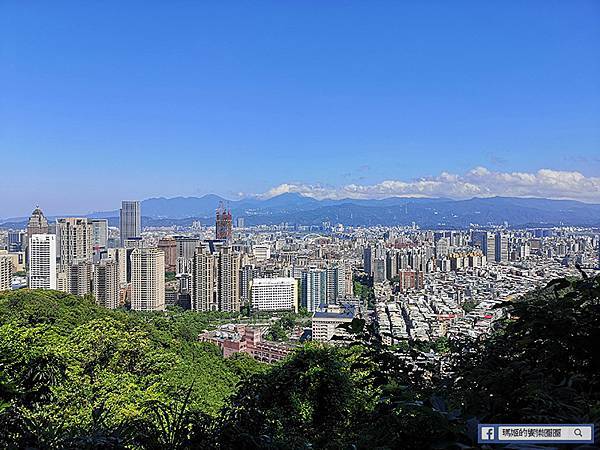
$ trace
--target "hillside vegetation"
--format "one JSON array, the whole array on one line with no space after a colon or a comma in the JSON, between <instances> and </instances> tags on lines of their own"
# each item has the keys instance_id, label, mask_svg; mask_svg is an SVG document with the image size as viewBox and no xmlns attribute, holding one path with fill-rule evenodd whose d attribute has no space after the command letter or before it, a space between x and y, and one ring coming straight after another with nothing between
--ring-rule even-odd
<instances>
[{"instance_id":1,"label":"hillside vegetation","mask_svg":"<svg viewBox=\"0 0 600 450\"><path fill-rule=\"evenodd\" d=\"M372 327L357 319L347 328L358 337L354 344L343 347L307 344L282 363L267 367L245 357L223 360L215 346L195 342L195 335L219 317L187 312L141 314L97 308L91 301L55 292L19 291L0 295L0 448L139 448L306 449L310 448L373 449L476 448L476 423L600 423L600 358L596 342L600 342L600 277L574 280L559 279L507 306L509 318L499 324L493 336L478 341L450 342L437 349L444 353L444 371L439 362L426 363L419 347L385 347Z\"/></svg>"},{"instance_id":2,"label":"hillside vegetation","mask_svg":"<svg viewBox=\"0 0 600 450\"><path fill-rule=\"evenodd\" d=\"M92 301L53 291L33 291L23 290L0 295L0 395L0 447L78 447L111 445L156 446L167 445L172 433L173 421L184 402L187 416L200 421L216 416L242 376L261 369L261 365L245 355L225 361L216 346L196 342L197 334L210 323L210 315L178 312L170 313L137 313L109 310L96 306Z\"/></svg>"}]
</instances>

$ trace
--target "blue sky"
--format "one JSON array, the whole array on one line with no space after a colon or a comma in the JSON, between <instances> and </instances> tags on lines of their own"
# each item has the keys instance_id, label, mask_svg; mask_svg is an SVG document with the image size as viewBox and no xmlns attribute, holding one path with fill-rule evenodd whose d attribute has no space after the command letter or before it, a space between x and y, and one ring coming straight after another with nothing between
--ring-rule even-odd
<instances>
[{"instance_id":1,"label":"blue sky","mask_svg":"<svg viewBox=\"0 0 600 450\"><path fill-rule=\"evenodd\" d=\"M600 202L600 2L596 1L356 1L230 1L58 2L5 0L0 3L0 113L0 217L29 213L37 203L50 214L115 209L121 199L216 193L227 196L294 191L317 196L412 194L434 195L447 188L446 173L468 185L486 183L484 194L501 194L515 175L524 187L515 194L578 198L577 190L592 189L580 199ZM440 184L434 190L420 190L414 180L423 178ZM472 179L472 171L483 167L494 175L491 188L488 176ZM547 192L545 186L556 186L555 173L559 183L570 182L565 191ZM549 169L550 178L538 181L539 170ZM529 174L536 189L528 191Z\"/></svg>"}]
</instances>

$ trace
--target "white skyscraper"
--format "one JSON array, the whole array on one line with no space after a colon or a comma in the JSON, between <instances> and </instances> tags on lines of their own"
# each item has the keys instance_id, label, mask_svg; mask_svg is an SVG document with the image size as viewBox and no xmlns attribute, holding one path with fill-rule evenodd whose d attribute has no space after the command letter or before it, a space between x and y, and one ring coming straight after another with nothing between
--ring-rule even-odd
<instances>
[{"instance_id":1,"label":"white skyscraper","mask_svg":"<svg viewBox=\"0 0 600 450\"><path fill-rule=\"evenodd\" d=\"M255 278L252 282L252 307L257 310L268 311L291 310L297 312L297 281L293 278L278 278Z\"/></svg>"},{"instance_id":2,"label":"white skyscraper","mask_svg":"<svg viewBox=\"0 0 600 450\"><path fill-rule=\"evenodd\" d=\"M156 248L137 248L132 251L131 256L131 309L143 311L161 310L165 310L165 261L164 252Z\"/></svg>"},{"instance_id":3,"label":"white skyscraper","mask_svg":"<svg viewBox=\"0 0 600 450\"><path fill-rule=\"evenodd\" d=\"M324 307L327 303L326 297L327 287L327 271L324 269L320 269L312 268L302 273L302 281L303 303L309 312L313 312L318 311Z\"/></svg>"},{"instance_id":4,"label":"white skyscraper","mask_svg":"<svg viewBox=\"0 0 600 450\"><path fill-rule=\"evenodd\" d=\"M57 283L56 244L56 239L55 235L47 234L34 234L29 239L29 265L28 280L29 288L34 289L56 289Z\"/></svg>"},{"instance_id":5,"label":"white skyscraper","mask_svg":"<svg viewBox=\"0 0 600 450\"><path fill-rule=\"evenodd\" d=\"M141 235L141 210L139 201L122 201L122 206L120 212L120 231L121 247L125 247L126 239L140 237Z\"/></svg>"}]
</instances>

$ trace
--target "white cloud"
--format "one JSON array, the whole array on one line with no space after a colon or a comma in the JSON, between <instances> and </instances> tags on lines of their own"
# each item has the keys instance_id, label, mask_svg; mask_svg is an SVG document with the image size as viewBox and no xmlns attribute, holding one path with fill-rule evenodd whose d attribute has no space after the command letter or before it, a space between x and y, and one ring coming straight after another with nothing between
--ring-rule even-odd
<instances>
[{"instance_id":1,"label":"white cloud","mask_svg":"<svg viewBox=\"0 0 600 450\"><path fill-rule=\"evenodd\" d=\"M298 193L307 197L320 198L335 198L335 188L327 187L320 185L313 185L298 183L284 183L272 188L265 193L257 195L258 198L269 198L288 193Z\"/></svg>"},{"instance_id":2,"label":"white cloud","mask_svg":"<svg viewBox=\"0 0 600 450\"><path fill-rule=\"evenodd\" d=\"M437 176L408 181L396 180L386 180L374 185L351 184L339 187L310 184L294 183L281 184L260 195L261 198L268 198L285 193L291 192L319 199L327 198L332 199L350 198L367 199L398 196L413 197L446 197L460 199L475 197L507 196L522 197L539 197L559 199L572 199L593 202L600 202L600 177L587 177L579 172L561 171L546 169L541 169L534 173L520 172L495 172L483 167L476 167L465 174L461 175L444 172Z\"/></svg>"}]
</instances>

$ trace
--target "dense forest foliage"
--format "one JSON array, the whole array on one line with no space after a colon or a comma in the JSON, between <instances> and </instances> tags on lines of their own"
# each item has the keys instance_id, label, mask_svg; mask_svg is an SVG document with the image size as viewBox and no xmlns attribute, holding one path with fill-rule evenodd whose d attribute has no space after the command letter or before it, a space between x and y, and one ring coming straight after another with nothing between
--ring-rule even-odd
<instances>
[{"instance_id":1,"label":"dense forest foliage","mask_svg":"<svg viewBox=\"0 0 600 450\"><path fill-rule=\"evenodd\" d=\"M138 313L108 310L95 305L92 301L53 291L33 291L23 290L0 294L0 447L58 448L118 446L168 447L176 441L189 441L188 436L174 435L175 420L183 403L188 417L201 421L217 415L242 378L263 369L263 366L244 354L232 359L223 359L217 346L197 342L197 336L218 314L196 314L178 311L165 313Z\"/></svg>"},{"instance_id":2,"label":"dense forest foliage","mask_svg":"<svg viewBox=\"0 0 600 450\"><path fill-rule=\"evenodd\" d=\"M572 280L560 279L505 306L509 314L491 337L474 341L447 341L426 348L416 345L386 347L374 327L357 318L347 329L356 335L356 341L345 347L308 343L283 362L268 367L243 356L224 360L215 346L196 342L196 334L221 317L180 311L142 314L98 308L91 301L56 292L22 291L0 294L0 446L4 448L87 448L368 449L476 448L476 423L495 422L530 423L600 423L600 277ZM432 349L444 354L444 360L423 358L423 352Z\"/></svg>"}]
</instances>

